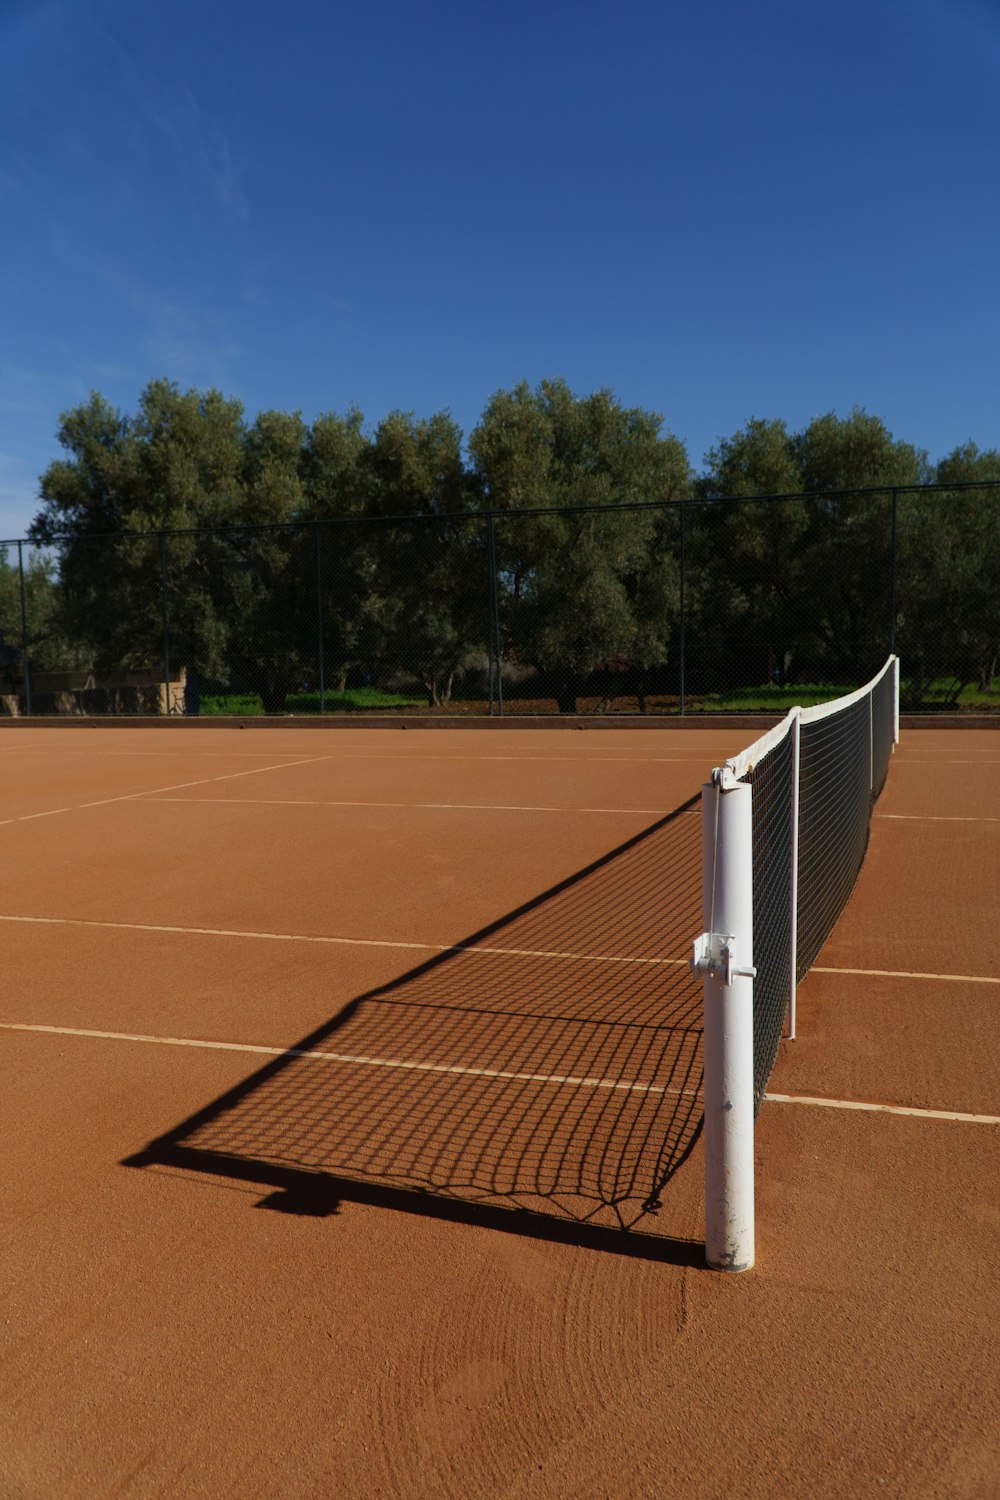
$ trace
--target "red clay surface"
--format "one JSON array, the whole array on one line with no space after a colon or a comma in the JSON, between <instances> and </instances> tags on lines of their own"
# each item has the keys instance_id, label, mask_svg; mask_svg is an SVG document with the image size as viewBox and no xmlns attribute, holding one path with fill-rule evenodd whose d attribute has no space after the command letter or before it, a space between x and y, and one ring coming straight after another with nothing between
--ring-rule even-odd
<instances>
[{"instance_id":1,"label":"red clay surface","mask_svg":"<svg viewBox=\"0 0 1000 1500\"><path fill-rule=\"evenodd\" d=\"M765 1102L757 1124L757 1267L740 1278L703 1270L699 995L684 963L700 923L699 817L685 808L710 768L747 742L745 730L432 733L106 729L102 734L0 733L0 1041L4 1138L0 1494L7 1500L57 1496L814 1496L991 1497L1000 1492L997 1367L1000 1128L950 1120ZM857 892L799 995L799 1040L783 1046L771 1092L999 1116L1000 735L918 729L897 748Z\"/></svg>"}]
</instances>

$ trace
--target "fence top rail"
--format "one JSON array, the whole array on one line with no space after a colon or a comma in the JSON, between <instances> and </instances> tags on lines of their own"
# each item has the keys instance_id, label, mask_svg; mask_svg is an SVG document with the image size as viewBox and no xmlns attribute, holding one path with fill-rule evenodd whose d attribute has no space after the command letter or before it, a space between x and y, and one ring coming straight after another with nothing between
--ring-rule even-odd
<instances>
[{"instance_id":1,"label":"fence top rail","mask_svg":"<svg viewBox=\"0 0 1000 1500\"><path fill-rule=\"evenodd\" d=\"M947 494L978 490L1000 490L1000 480L984 479L941 483L881 485L844 489L765 493L750 495L686 495L651 501L625 501L499 509L492 507L465 511L375 515L358 514L315 517L301 517L281 522L231 522L182 528L157 528L80 533L69 531L53 532L44 539L30 537L0 538L0 548L26 546L35 548L56 547L65 542L138 539L292 531L347 525L385 525L492 522L550 515L598 514L770 503L834 501L859 497Z\"/></svg>"}]
</instances>

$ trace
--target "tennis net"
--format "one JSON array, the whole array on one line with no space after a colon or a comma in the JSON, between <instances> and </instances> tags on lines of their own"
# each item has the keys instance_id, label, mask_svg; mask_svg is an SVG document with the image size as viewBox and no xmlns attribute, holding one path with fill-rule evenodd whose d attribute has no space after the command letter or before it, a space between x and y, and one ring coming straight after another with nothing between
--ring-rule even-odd
<instances>
[{"instance_id":1,"label":"tennis net","mask_svg":"<svg viewBox=\"0 0 1000 1500\"><path fill-rule=\"evenodd\" d=\"M792 708L782 722L715 771L704 795L704 878L706 931L695 945L695 968L705 976L706 1144L720 1181L732 1179L729 1131L751 1129L773 1067L787 1019L789 1036L794 1036L796 987L815 961L851 894L865 858L873 808L886 780L892 749L898 738L898 658L890 657L876 677L858 691L815 708ZM748 1241L738 1250L741 1234L719 1228L715 1263L739 1270L752 1262L752 1223ZM720 1110L718 1152L711 1146L715 1105ZM744 1138L737 1155L746 1162L748 1149ZM745 1006L752 987L751 1016Z\"/></svg>"},{"instance_id":2,"label":"tennis net","mask_svg":"<svg viewBox=\"0 0 1000 1500\"><path fill-rule=\"evenodd\" d=\"M752 787L753 954L757 973L754 984L754 1099L756 1112L774 1064L785 1023L794 1036L796 987L815 961L853 891L865 857L873 807L885 784L892 748L898 737L898 660L893 656L867 685L845 697L807 709L793 708L776 728L727 762L723 770Z\"/></svg>"}]
</instances>

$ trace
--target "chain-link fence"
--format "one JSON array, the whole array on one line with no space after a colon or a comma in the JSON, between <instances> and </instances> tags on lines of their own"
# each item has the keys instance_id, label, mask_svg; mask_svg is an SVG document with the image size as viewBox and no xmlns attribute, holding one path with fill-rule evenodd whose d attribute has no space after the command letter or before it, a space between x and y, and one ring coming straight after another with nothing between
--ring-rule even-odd
<instances>
[{"instance_id":1,"label":"chain-link fence","mask_svg":"<svg viewBox=\"0 0 1000 1500\"><path fill-rule=\"evenodd\" d=\"M900 653L905 708L1000 707L994 683L1000 649L1000 483L890 490L396 518L345 518L260 527L66 537L45 548L22 540L0 545L0 714L324 714L365 711L422 714L664 714L773 709L829 696L866 680L891 649Z\"/></svg>"}]
</instances>

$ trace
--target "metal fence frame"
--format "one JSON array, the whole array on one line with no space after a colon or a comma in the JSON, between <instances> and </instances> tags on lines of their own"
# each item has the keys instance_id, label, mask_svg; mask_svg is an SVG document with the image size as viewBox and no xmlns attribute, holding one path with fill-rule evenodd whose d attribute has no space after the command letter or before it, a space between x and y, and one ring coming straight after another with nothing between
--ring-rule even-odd
<instances>
[{"instance_id":1,"label":"metal fence frame","mask_svg":"<svg viewBox=\"0 0 1000 1500\"><path fill-rule=\"evenodd\" d=\"M320 713L326 713L328 685L324 646L323 541L340 526L408 527L450 523L479 524L484 532L487 573L484 601L488 714L501 717L506 712L497 554L497 529L513 521L540 517L676 511L678 522L679 607L677 634L677 713L682 716L688 711L690 529L692 516L711 508L803 502L818 505L886 497L890 513L889 566L885 628L880 644L887 654L897 650L899 531L900 497L982 491L1000 493L1000 481L980 480L948 484L879 486L824 492L815 491L741 496L689 496L659 501L540 507L502 511L490 508L451 515L344 516L242 526L170 528L156 530L95 533L82 540L93 544L139 540L155 544L159 553L162 679L168 713L171 701L171 626L168 587L167 543L172 538L209 537L224 539L227 535L310 532L314 535L315 614ZM72 533L59 533L39 543L25 537L0 542L0 549L16 550L20 606L20 655L26 714L33 712L32 672L24 554L25 547L53 547L82 539Z\"/></svg>"}]
</instances>

